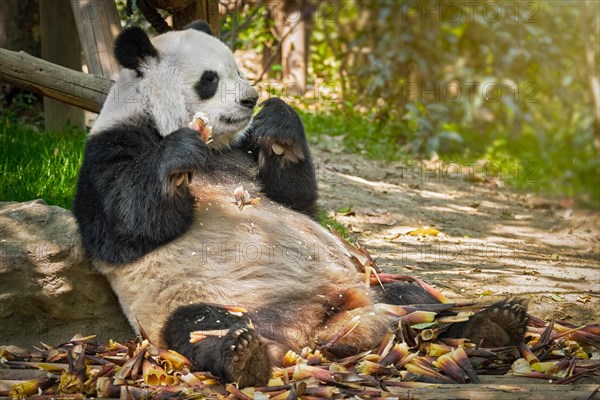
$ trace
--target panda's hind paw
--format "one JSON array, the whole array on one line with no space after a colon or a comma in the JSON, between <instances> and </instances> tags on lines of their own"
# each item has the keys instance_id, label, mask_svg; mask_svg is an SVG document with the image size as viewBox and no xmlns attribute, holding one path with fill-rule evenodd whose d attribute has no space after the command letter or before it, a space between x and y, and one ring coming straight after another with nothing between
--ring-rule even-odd
<instances>
[{"instance_id":1,"label":"panda's hind paw","mask_svg":"<svg viewBox=\"0 0 600 400\"><path fill-rule=\"evenodd\" d=\"M453 337L461 337L470 339L474 343L480 344L484 347L499 347L512 345L522 340L528 320L525 301L518 299L513 300L496 302L471 317L467 323L452 325L448 336Z\"/></svg>"},{"instance_id":2,"label":"panda's hind paw","mask_svg":"<svg viewBox=\"0 0 600 400\"><path fill-rule=\"evenodd\" d=\"M189 359L197 370L208 371L225 382L237 382L240 387L266 385L270 377L271 371L271 366L267 351L267 342L256 332L252 323L246 314L238 311L233 311L229 308L211 304L197 303L179 307L173 312L163 328L162 336L167 347L180 353Z\"/></svg>"},{"instance_id":3,"label":"panda's hind paw","mask_svg":"<svg viewBox=\"0 0 600 400\"><path fill-rule=\"evenodd\" d=\"M229 366L226 367L228 374L228 381L237 382L240 387L253 386L261 386L266 385L271 373L271 365L261 338L254 330L254 328L249 325L243 328L232 329L227 336L225 340L224 347L228 353L225 357L230 359Z\"/></svg>"}]
</instances>

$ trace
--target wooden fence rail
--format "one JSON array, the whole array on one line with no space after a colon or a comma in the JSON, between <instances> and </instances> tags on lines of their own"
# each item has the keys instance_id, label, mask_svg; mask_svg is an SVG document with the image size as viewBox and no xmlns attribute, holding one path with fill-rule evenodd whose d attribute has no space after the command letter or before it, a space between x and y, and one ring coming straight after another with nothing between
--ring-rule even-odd
<instances>
[{"instance_id":1,"label":"wooden fence rail","mask_svg":"<svg viewBox=\"0 0 600 400\"><path fill-rule=\"evenodd\" d=\"M56 99L65 103L73 105L98 114L114 81L99 76L88 74L57 65L32 56L24 52L16 52L0 48L0 80L13 86L18 87Z\"/></svg>"}]
</instances>

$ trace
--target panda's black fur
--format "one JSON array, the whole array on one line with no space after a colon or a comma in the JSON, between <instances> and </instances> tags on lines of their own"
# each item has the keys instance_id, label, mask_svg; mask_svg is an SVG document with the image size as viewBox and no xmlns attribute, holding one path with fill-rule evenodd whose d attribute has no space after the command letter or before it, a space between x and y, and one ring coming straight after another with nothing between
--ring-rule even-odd
<instances>
[{"instance_id":1,"label":"panda's black fur","mask_svg":"<svg viewBox=\"0 0 600 400\"><path fill-rule=\"evenodd\" d=\"M143 31L133 28L124 31L116 41L115 57L124 67L88 139L73 208L84 244L98 270L107 276L132 326L142 329L156 344L170 347L188 357L196 367L243 386L265 384L271 369L288 349L298 350L308 345L327 345L329 351L340 354L372 348L391 330L396 318L383 312L377 303L406 304L429 304L435 311L444 307L417 284L398 282L384 285L384 289L366 287L356 269L349 248L310 218L316 213L317 186L311 156L301 122L294 110L279 99L269 99L250 123L257 94L240 76L230 51L209 33L206 23L198 22L183 31L166 33L150 41ZM522 336L526 319L525 307L520 301L496 303L462 324L454 324L447 336L464 337L491 345L510 345ZM188 125L196 111L206 112L213 127L214 143L208 145ZM235 204L233 191L240 186L261 200L241 209ZM119 91L129 87L137 97L137 103L125 103ZM189 340L191 332L213 332L197 343ZM337 341L330 340L351 323L354 329ZM232 85L238 89L233 100L225 95Z\"/></svg>"}]
</instances>

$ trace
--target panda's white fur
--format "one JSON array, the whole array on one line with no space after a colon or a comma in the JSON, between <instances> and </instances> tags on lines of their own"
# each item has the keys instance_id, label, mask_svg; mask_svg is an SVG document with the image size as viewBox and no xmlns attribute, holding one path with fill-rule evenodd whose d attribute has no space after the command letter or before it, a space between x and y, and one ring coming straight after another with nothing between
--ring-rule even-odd
<instances>
[{"instance_id":1,"label":"panda's white fur","mask_svg":"<svg viewBox=\"0 0 600 400\"><path fill-rule=\"evenodd\" d=\"M229 146L248 124L252 115L251 111L239 105L239 97L258 96L256 90L241 76L232 53L223 42L205 33L192 29L181 31L173 31L153 38L152 43L159 53L161 58L149 58L143 61L140 71L145 77L140 80L136 71L123 68L111 90L100 114L94 124L91 134L104 131L121 122L133 118L143 118L151 114L155 119L159 133L164 137L179 128L187 126L195 113L202 112L207 116L213 129L213 147L217 148ZM199 100L192 86L199 79L201 71L212 70L218 73L220 77L216 96L208 100ZM241 121L238 123L225 123L221 121L225 117ZM212 55L207 59L206 54Z\"/></svg>"}]
</instances>

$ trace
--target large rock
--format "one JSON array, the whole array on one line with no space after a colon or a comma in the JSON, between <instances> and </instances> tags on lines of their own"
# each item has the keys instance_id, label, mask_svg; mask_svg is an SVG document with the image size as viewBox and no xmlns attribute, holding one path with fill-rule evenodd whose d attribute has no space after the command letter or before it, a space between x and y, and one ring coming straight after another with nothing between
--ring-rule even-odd
<instances>
[{"instance_id":1,"label":"large rock","mask_svg":"<svg viewBox=\"0 0 600 400\"><path fill-rule=\"evenodd\" d=\"M13 345L28 347L41 343L55 344L68 340L76 333L87 335L96 334L100 340L133 338L134 334L120 308L117 300L105 278L94 270L82 247L74 217L69 211L55 206L48 206L42 199L24 203L0 203L0 345Z\"/></svg>"}]
</instances>

